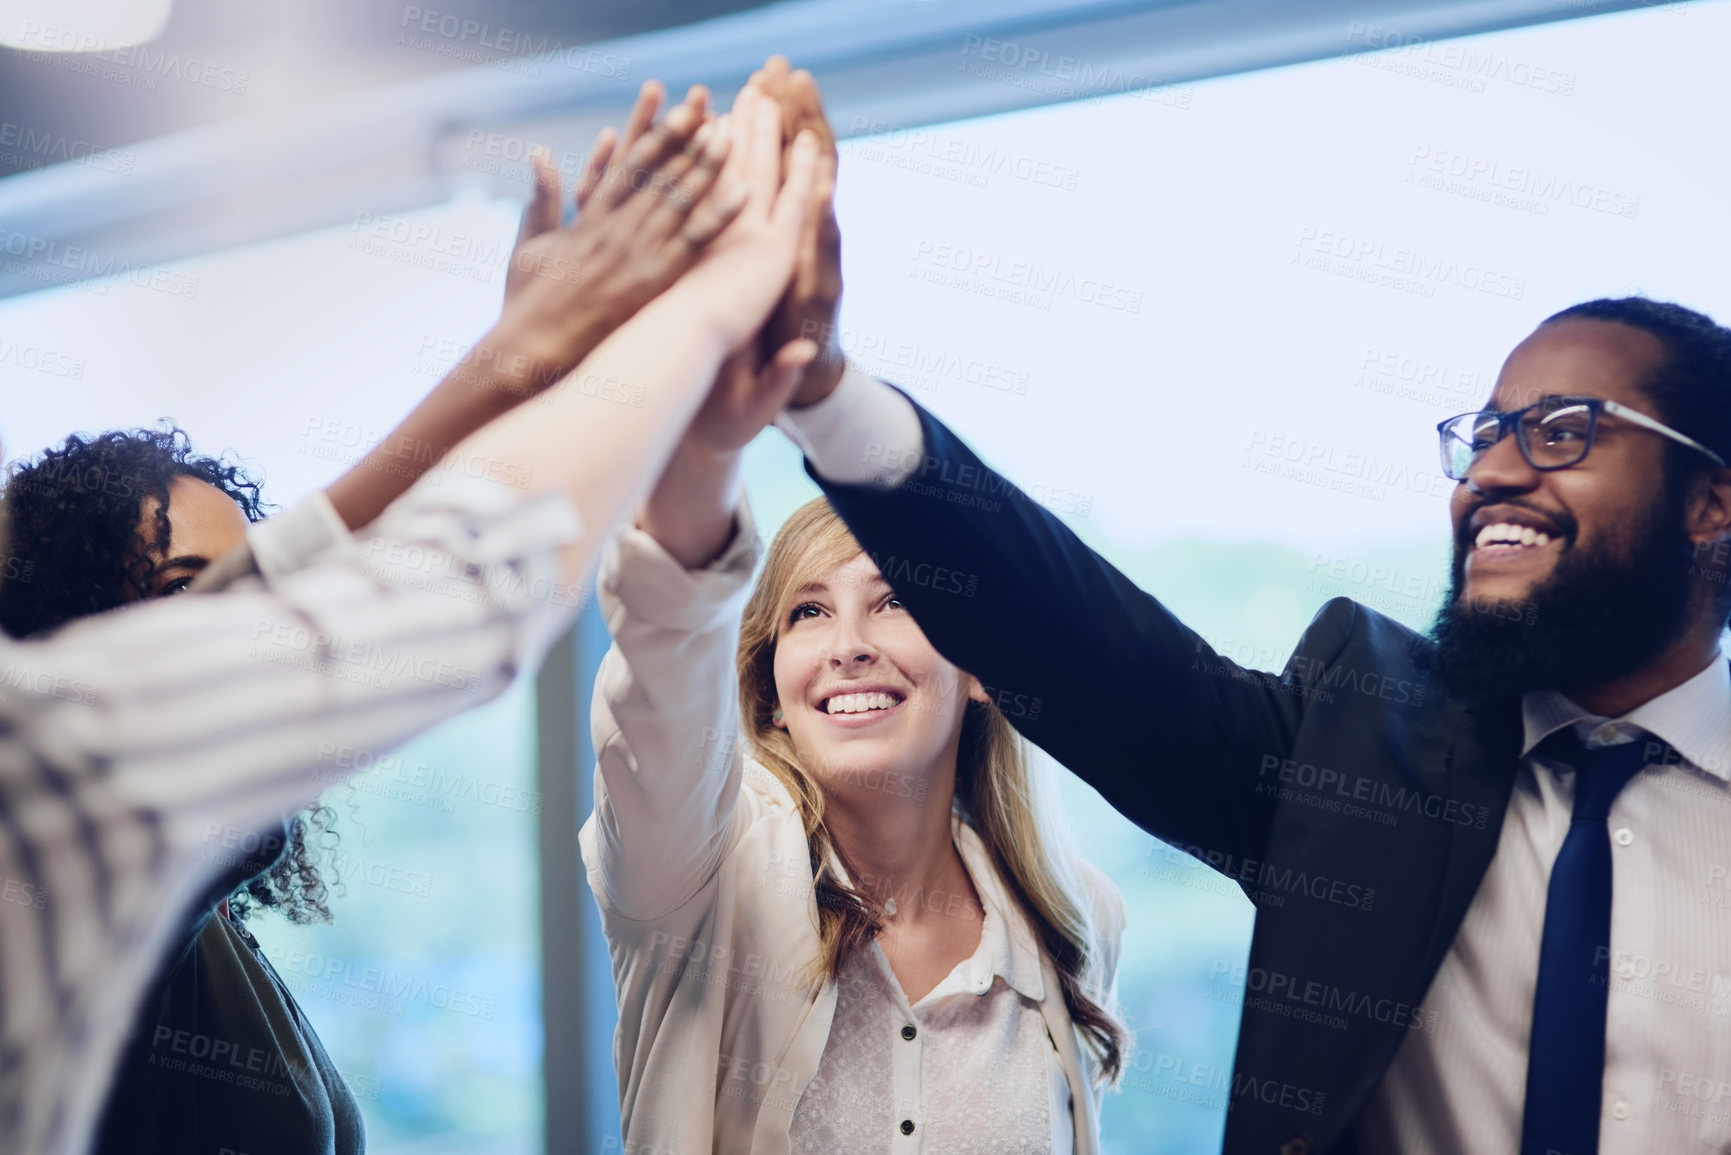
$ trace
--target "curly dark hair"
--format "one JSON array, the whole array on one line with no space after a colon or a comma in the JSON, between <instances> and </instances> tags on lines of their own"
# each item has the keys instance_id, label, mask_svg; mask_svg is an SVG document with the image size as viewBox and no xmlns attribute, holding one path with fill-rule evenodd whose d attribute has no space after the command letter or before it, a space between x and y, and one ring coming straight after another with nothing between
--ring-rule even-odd
<instances>
[{"instance_id":1,"label":"curly dark hair","mask_svg":"<svg viewBox=\"0 0 1731 1155\"><path fill-rule=\"evenodd\" d=\"M70 434L64 443L11 466L3 494L9 551L0 588L0 628L15 639L41 635L79 618L111 610L150 596L155 563L169 548L169 486L182 475L208 483L233 499L251 523L268 513L258 481L237 462L195 454L187 433L165 418L156 429L113 430L93 435ZM332 841L333 809L315 805L287 822L286 848L268 869L240 885L229 899L231 912L243 917L254 905L277 910L295 924L331 920L327 887L315 863L313 842ZM141 529L144 505L154 496L157 509L149 537Z\"/></svg>"}]
</instances>

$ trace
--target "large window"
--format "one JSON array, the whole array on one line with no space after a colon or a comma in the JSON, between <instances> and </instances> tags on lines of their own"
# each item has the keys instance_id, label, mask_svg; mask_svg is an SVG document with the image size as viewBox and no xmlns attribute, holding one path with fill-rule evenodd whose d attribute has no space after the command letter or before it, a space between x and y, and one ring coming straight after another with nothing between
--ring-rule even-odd
<instances>
[{"instance_id":1,"label":"large window","mask_svg":"<svg viewBox=\"0 0 1731 1155\"><path fill-rule=\"evenodd\" d=\"M1347 595L1419 629L1427 626L1447 586L1449 483L1439 474L1434 424L1486 400L1506 352L1549 313L1585 298L1642 291L1731 319L1721 196L1731 169L1703 133L1702 111L1731 105L1731 80L1715 60L1731 31L1731 5L1692 3L1397 50L927 129L886 131L845 146L839 190L846 260L845 343L858 360L906 389L1224 653L1245 665L1278 671L1310 617L1330 597ZM1082 783L1066 778L1066 805L1080 844L1123 890L1130 912L1119 991L1140 1047L1102 1118L1109 1151L1215 1152L1224 1126L1253 910L1231 882L1128 825ZM752 487L765 534L814 491L778 437L756 443ZM1145 775L1203 772L1161 760L1161 703L1146 704ZM1399 29L1364 30L1371 42L1401 44Z\"/></svg>"},{"instance_id":2,"label":"large window","mask_svg":"<svg viewBox=\"0 0 1731 1155\"><path fill-rule=\"evenodd\" d=\"M1548 313L1586 297L1641 291L1731 318L1722 194L1731 182L1710 114L1731 104L1720 47L1731 40L1731 4L1672 5L918 130L881 126L845 147L839 200L846 254L845 345L861 364L901 384L1225 653L1248 665L1278 669L1306 622L1327 597L1347 595L1417 627L1427 624L1446 584L1448 483L1437 472L1434 423L1485 400L1505 353ZM267 470L267 497L284 503L328 479L410 405L492 318L516 212L510 204L467 202L186 263L195 294L131 285L60 289L0 305L0 428L8 455L33 451L67 432L177 418L207 451L231 446ZM360 1094L376 1152L535 1150L540 1114L533 696L522 687L490 710L450 724L325 796L338 813L335 868L347 881L334 927L294 930L260 917L260 932ZM1253 910L1224 880L1120 820L1082 783L1063 785L1077 840L1122 888L1131 910L1119 988L1139 1046L1103 1116L1109 1151L1213 1152L1223 1129ZM766 535L814 491L778 434L751 448L751 492ZM1161 703L1148 703L1143 774L1197 772L1161 759ZM612 1073L588 1072L611 1102Z\"/></svg>"}]
</instances>

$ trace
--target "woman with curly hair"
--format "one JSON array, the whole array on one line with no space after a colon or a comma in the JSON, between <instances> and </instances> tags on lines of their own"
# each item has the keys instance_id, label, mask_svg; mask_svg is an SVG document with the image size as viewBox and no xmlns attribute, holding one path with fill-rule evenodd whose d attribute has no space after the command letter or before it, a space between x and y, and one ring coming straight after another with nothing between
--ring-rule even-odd
<instances>
[{"instance_id":1,"label":"woman with curly hair","mask_svg":"<svg viewBox=\"0 0 1731 1155\"><path fill-rule=\"evenodd\" d=\"M253 906L276 910L296 924L330 920L326 887L315 860L317 842L331 830L330 808L314 806L266 835L214 833L209 848L225 869L142 1005L104 1112L96 1151L101 1155L166 1155L208 1150L358 1153L365 1148L359 1108L305 1016L244 923ZM238 464L194 453L186 432L165 422L164 427L69 436L64 443L14 467L4 493L10 528L10 579L0 586L0 628L18 639L41 635L75 619L182 592L200 572L244 540L246 528L267 513L257 482ZM207 1060L179 1067L168 1056Z\"/></svg>"}]
</instances>

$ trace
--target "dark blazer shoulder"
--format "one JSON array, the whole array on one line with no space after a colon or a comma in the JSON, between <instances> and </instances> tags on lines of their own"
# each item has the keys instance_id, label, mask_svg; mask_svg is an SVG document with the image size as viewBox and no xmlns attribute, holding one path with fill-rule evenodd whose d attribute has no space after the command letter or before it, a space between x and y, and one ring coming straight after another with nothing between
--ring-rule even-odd
<instances>
[{"instance_id":1,"label":"dark blazer shoulder","mask_svg":"<svg viewBox=\"0 0 1731 1155\"><path fill-rule=\"evenodd\" d=\"M1304 633L1294 652L1294 660L1327 661L1348 656L1375 658L1380 661L1419 671L1428 666L1435 645L1427 636L1380 612L1346 597L1334 597L1321 607Z\"/></svg>"}]
</instances>

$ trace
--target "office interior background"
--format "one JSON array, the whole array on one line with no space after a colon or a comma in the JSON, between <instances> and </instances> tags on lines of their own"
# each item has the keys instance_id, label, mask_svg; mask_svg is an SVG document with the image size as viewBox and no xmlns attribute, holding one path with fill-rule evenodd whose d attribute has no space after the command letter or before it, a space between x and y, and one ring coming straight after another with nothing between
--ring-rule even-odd
<instances>
[{"instance_id":1,"label":"office interior background","mask_svg":"<svg viewBox=\"0 0 1731 1155\"><path fill-rule=\"evenodd\" d=\"M1436 462L1434 424L1485 401L1504 354L1548 313L1592 296L1642 292L1731 318L1722 199L1731 174L1715 125L1731 101L1731 3L1595 4L1574 0L1060 3L1043 0L807 0L746 4L319 3L176 3L162 36L136 51L56 52L40 12L32 41L0 51L0 258L0 443L10 461L79 431L177 421L204 452L227 450L264 476L266 498L282 506L335 477L434 384L495 317L534 142L548 144L569 180L601 124L620 120L642 78L709 83L722 101L771 50L815 70L842 137L843 346L859 364L908 390L1229 657L1275 671L1322 602L1347 595L1424 629L1446 589L1448 491ZM589 794L588 681L607 639L593 608L538 678L398 751L330 750L337 838L325 867L342 881L332 926L296 927L262 914L252 925L359 1096L378 1155L502 1155L618 1149L611 976L575 842ZM1116 817L1088 788L1060 774L1076 841L1123 889L1131 913L1118 989L1138 1047L1103 1115L1107 1151L1214 1152L1225 1118L1252 909L1231 883ZM765 536L815 492L790 445L771 430L750 449L749 493ZM1149 774L1187 773L1158 761L1159 703L1148 703Z\"/></svg>"}]
</instances>

